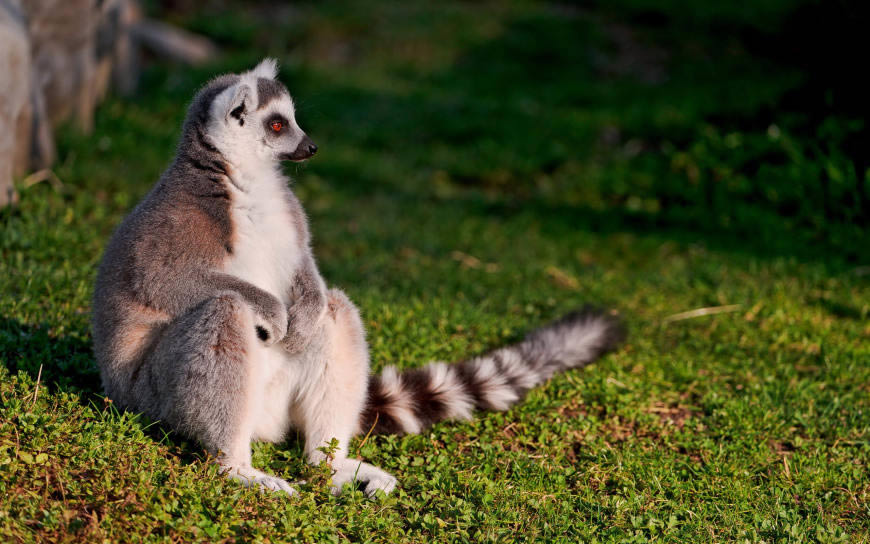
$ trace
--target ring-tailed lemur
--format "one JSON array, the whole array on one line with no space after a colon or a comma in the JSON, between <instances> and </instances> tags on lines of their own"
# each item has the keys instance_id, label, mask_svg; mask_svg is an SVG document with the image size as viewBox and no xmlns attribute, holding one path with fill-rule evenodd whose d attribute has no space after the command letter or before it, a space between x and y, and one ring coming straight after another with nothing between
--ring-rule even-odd
<instances>
[{"instance_id":1,"label":"ring-tailed lemur","mask_svg":"<svg viewBox=\"0 0 870 544\"><path fill-rule=\"evenodd\" d=\"M368 351L358 310L341 291L327 288L316 267L310 246L307 220L279 167L282 160L300 161L311 157L318 149L296 123L292 98L276 77L276 63L269 58L247 73L220 76L203 87L191 103L174 161L146 197L123 222L109 242L98 273L93 302L93 334L95 351L106 393L121 406L144 414L200 441L215 456L223 471L248 485L294 493L289 483L251 467L251 440L281 441L292 426L304 433L306 458L316 464L326 457L320 448L336 437L339 446L332 459L334 490L355 479L365 483L369 495L379 489L389 493L396 485L395 478L374 466L346 457L350 437L374 427L376 431L414 433L437 420L470 417L474 409L504 410L519 400L527 390L560 371L588 363L618 344L621 326L609 315L592 311L577 312L532 333L521 342L454 365L437 363L401 373L388 365L380 376L370 378Z\"/></svg>"}]
</instances>

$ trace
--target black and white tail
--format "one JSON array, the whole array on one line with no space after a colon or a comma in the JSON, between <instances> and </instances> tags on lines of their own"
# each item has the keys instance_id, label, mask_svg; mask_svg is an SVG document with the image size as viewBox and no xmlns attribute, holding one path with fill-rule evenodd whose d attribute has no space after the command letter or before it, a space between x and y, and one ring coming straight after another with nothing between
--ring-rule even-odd
<instances>
[{"instance_id":1,"label":"black and white tail","mask_svg":"<svg viewBox=\"0 0 870 544\"><path fill-rule=\"evenodd\" d=\"M474 410L504 411L522 399L528 390L552 377L555 373L586 365L617 346L625 336L621 322L610 314L588 308L584 308L530 333L520 342L456 364L437 362L418 368L400 372L394 366L387 366L380 375L371 378L368 400L360 425L361 432L365 433L372 429L378 433L417 433L437 421L448 419L470 419Z\"/></svg>"}]
</instances>

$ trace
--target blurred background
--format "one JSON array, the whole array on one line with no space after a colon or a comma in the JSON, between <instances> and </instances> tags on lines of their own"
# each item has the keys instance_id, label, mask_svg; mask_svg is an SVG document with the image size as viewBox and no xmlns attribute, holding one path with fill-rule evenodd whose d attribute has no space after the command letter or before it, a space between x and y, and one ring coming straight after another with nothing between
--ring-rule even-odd
<instances>
[{"instance_id":1,"label":"blurred background","mask_svg":"<svg viewBox=\"0 0 870 544\"><path fill-rule=\"evenodd\" d=\"M155 157L168 157L185 105L194 89L215 72L245 69L267 54L280 58L284 78L299 101L299 117L330 157L312 168L324 175L337 175L336 168L352 168L361 188L389 184L394 191L474 191L503 196L505 201L581 207L590 223L626 222L731 232L776 246L783 235L838 248L846 255L859 255L870 213L867 171L866 83L860 83L861 30L869 10L862 1L767 0L746 6L725 2L668 2L640 0L566 3L306 3L149 1L138 5L125 1L96 3L84 25L76 22L76 2L31 1L22 6L33 36L35 82L45 90L33 125L39 130L75 117L81 130L91 131L93 108L111 83L148 115L116 136L120 145L136 131L144 130ZM141 30L144 17L196 33L174 49ZM36 135L29 169L49 167L56 156L50 137ZM97 130L111 130L115 102L108 104ZM199 64L197 68L152 60L158 56ZM383 167L403 169L400 176L376 175ZM146 171L153 180L166 159ZM98 147L109 141L92 132Z\"/></svg>"},{"instance_id":2,"label":"blurred background","mask_svg":"<svg viewBox=\"0 0 870 544\"><path fill-rule=\"evenodd\" d=\"M777 253L830 251L857 263L866 248L870 208L868 171L867 84L862 73L868 5L859 1L766 0L744 4L725 1L618 0L610 2L256 2L3 0L4 25L30 38L30 77L12 78L15 69L26 75L27 66L8 45L0 88L9 99L1 119L5 140L5 161L18 176L37 170L23 185L49 181L56 185L82 176L107 195L141 195L169 160L186 104L199 85L218 72L246 69L268 54L280 59L283 79L297 98L299 120L324 150L308 171L315 176L341 181L342 190L442 197L472 193L491 205L534 207L575 216L578 222L601 229L666 229ZM5 197L12 201L7 168ZM4 40L14 42L14 32L3 30ZM98 106L110 88L113 97ZM126 170L135 155L135 173Z\"/></svg>"}]
</instances>

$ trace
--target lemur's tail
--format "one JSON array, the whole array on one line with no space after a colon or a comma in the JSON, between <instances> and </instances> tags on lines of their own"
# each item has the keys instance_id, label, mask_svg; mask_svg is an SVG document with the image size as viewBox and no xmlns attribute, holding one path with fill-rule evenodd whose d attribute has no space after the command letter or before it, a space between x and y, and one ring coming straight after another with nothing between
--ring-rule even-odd
<instances>
[{"instance_id":1,"label":"lemur's tail","mask_svg":"<svg viewBox=\"0 0 870 544\"><path fill-rule=\"evenodd\" d=\"M547 380L557 372L586 365L617 346L625 336L623 327L615 317L601 311L584 308L530 333L520 342L456 364L431 363L423 367L400 372L393 366L387 366L380 375L371 379L367 404L360 426L361 433L367 433L373 426L376 433L417 433L437 421L448 419L470 419L474 409L501 411L506 410L521 399L529 389Z\"/></svg>"}]
</instances>

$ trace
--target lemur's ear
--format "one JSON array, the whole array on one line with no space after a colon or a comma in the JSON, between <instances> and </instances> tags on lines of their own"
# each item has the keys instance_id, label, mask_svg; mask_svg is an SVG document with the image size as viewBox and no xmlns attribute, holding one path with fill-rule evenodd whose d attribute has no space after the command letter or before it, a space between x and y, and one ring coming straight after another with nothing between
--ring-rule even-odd
<instances>
[{"instance_id":1,"label":"lemur's ear","mask_svg":"<svg viewBox=\"0 0 870 544\"><path fill-rule=\"evenodd\" d=\"M228 106L225 112L225 118L228 123L232 119L237 120L241 126L244 124L244 118L253 106L252 101L253 92L250 86L244 83L238 85Z\"/></svg>"},{"instance_id":2,"label":"lemur's ear","mask_svg":"<svg viewBox=\"0 0 870 544\"><path fill-rule=\"evenodd\" d=\"M277 61L276 59L267 57L262 60L251 72L255 76L270 79L275 79L278 71Z\"/></svg>"}]
</instances>

